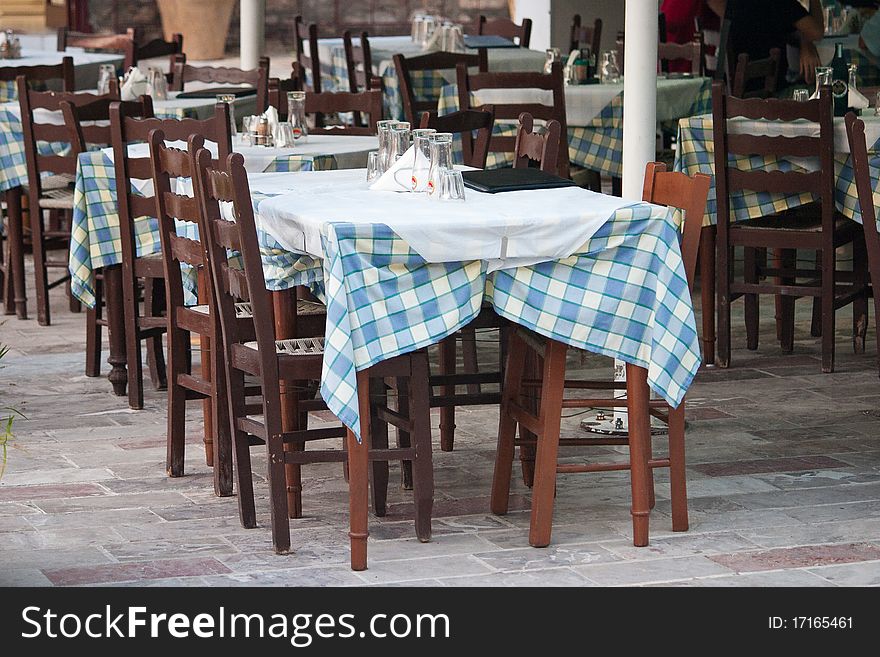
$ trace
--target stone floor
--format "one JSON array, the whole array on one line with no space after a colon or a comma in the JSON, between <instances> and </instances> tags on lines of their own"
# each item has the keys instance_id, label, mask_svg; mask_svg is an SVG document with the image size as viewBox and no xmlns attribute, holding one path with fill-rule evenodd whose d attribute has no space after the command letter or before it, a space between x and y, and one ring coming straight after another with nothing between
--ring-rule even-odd
<instances>
[{"instance_id":1,"label":"stone floor","mask_svg":"<svg viewBox=\"0 0 880 657\"><path fill-rule=\"evenodd\" d=\"M257 481L260 527L247 531L239 525L235 498L215 499L199 436L201 426L196 405L191 408L186 477L171 480L164 475L165 395L148 389L144 411L129 411L124 399L112 396L107 379L84 377L84 316L67 313L65 299L55 291L53 327L0 315L0 341L12 347L0 370L0 406L18 405L29 419L17 421L0 490L0 585L378 585L481 586L575 585L792 586L880 585L880 389L873 329L869 332L868 354L853 356L847 337L848 311L839 312L837 372L822 376L816 339L808 337L807 304L802 307L794 355L781 355L775 342L772 307L764 306L760 351L745 351L740 314L735 316L736 337L732 368L702 370L689 394L687 447L691 529L685 533L671 533L667 478L659 473L650 547L632 547L628 474L560 475L552 546L537 550L527 545L529 490L516 479L510 514L499 518L487 510L498 412L490 407L460 411L455 452L435 452L436 502L432 542L422 545L414 539L408 493L393 485L388 517L370 519L369 570L356 574L347 567L347 489L339 466L313 466L306 470L305 518L292 522L292 554L274 555L267 526L265 479ZM610 360L574 355L571 368L610 373ZM593 448L564 455L575 462L602 455L625 456L614 448ZM578 434L579 416L565 420L565 433ZM265 462L261 450L255 449L255 471L264 472ZM491 342L481 342L481 357L491 358Z\"/></svg>"}]
</instances>

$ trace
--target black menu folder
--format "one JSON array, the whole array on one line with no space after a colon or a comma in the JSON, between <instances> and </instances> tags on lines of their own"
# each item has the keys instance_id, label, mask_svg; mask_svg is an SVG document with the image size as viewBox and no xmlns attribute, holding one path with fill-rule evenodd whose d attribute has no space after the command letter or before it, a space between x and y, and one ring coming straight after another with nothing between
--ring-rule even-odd
<instances>
[{"instance_id":1,"label":"black menu folder","mask_svg":"<svg viewBox=\"0 0 880 657\"><path fill-rule=\"evenodd\" d=\"M463 171L462 175L465 186L480 192L495 193L511 191L558 188L576 186L573 181L533 168L507 168L503 169Z\"/></svg>"},{"instance_id":2,"label":"black menu folder","mask_svg":"<svg viewBox=\"0 0 880 657\"><path fill-rule=\"evenodd\" d=\"M218 95L225 94L233 95L237 98L252 95L256 95L257 90L252 87L212 87L179 93L175 98L182 99L193 99L214 98Z\"/></svg>"},{"instance_id":3,"label":"black menu folder","mask_svg":"<svg viewBox=\"0 0 880 657\"><path fill-rule=\"evenodd\" d=\"M466 35L464 38L464 45L468 48L474 49L483 48L513 48L520 47L511 40L497 35Z\"/></svg>"}]
</instances>

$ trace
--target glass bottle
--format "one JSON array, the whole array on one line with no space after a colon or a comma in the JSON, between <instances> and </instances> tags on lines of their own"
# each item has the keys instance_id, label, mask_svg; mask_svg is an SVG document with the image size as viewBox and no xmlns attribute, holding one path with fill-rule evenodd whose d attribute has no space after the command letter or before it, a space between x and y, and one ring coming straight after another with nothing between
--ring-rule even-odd
<instances>
[{"instance_id":1,"label":"glass bottle","mask_svg":"<svg viewBox=\"0 0 880 657\"><path fill-rule=\"evenodd\" d=\"M834 109L834 116L845 116L848 106L848 87L849 75L847 63L843 54L843 44L839 42L835 44L835 55L830 63L830 67L832 71L832 80L831 87Z\"/></svg>"},{"instance_id":2,"label":"glass bottle","mask_svg":"<svg viewBox=\"0 0 880 657\"><path fill-rule=\"evenodd\" d=\"M306 92L302 91L292 91L287 93L288 111L288 121L292 128L294 139L299 140L306 141L308 134L308 127L305 110L305 104Z\"/></svg>"}]
</instances>

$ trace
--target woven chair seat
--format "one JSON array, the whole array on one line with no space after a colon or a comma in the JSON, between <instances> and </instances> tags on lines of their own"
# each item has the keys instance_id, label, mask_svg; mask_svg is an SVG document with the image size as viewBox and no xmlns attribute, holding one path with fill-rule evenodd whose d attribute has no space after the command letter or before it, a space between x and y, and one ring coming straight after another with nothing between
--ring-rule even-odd
<instances>
[{"instance_id":1,"label":"woven chair seat","mask_svg":"<svg viewBox=\"0 0 880 657\"><path fill-rule=\"evenodd\" d=\"M326 308L323 304L305 300L297 300L297 315L313 315L326 314ZM239 302L235 304L236 318L253 318L253 313L250 302ZM189 308L193 311L202 314L208 314L208 305L198 305Z\"/></svg>"},{"instance_id":2,"label":"woven chair seat","mask_svg":"<svg viewBox=\"0 0 880 657\"><path fill-rule=\"evenodd\" d=\"M295 339L275 340L276 352L279 355L292 356L307 356L324 354L324 338L299 338ZM254 341L244 343L244 347L258 352L258 343Z\"/></svg>"},{"instance_id":3,"label":"woven chair seat","mask_svg":"<svg viewBox=\"0 0 880 657\"><path fill-rule=\"evenodd\" d=\"M236 318L241 319L248 318L252 318L253 314L251 304L246 302L240 302L235 304ZM201 314L207 315L209 311L208 306L205 304L189 307L189 310Z\"/></svg>"}]
</instances>

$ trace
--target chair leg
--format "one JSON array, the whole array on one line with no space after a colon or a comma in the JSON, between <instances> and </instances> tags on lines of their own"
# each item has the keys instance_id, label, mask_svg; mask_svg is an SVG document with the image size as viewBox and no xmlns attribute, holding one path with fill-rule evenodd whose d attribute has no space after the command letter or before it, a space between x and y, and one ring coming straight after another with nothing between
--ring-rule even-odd
<instances>
[{"instance_id":1,"label":"chair leg","mask_svg":"<svg viewBox=\"0 0 880 657\"><path fill-rule=\"evenodd\" d=\"M273 546L277 554L285 554L289 552L290 544L290 537L289 514L287 506L287 489L284 464L284 446L281 434L282 430L280 426L273 430L267 425L267 438L268 480L270 492L270 505Z\"/></svg>"},{"instance_id":2,"label":"chair leg","mask_svg":"<svg viewBox=\"0 0 880 657\"><path fill-rule=\"evenodd\" d=\"M556 488L556 474L560 436L567 345L554 340L549 340L545 348L539 416L542 419L537 442L529 540L530 545L534 547L545 547L550 543L552 530L552 519Z\"/></svg>"},{"instance_id":3,"label":"chair leg","mask_svg":"<svg viewBox=\"0 0 880 657\"><path fill-rule=\"evenodd\" d=\"M868 290L869 276L866 246L862 234L856 236L853 245L853 258L854 286L859 292L859 296L853 301L853 349L856 354L865 353L865 339L867 331L868 317Z\"/></svg>"},{"instance_id":4,"label":"chair leg","mask_svg":"<svg viewBox=\"0 0 880 657\"><path fill-rule=\"evenodd\" d=\"M520 426L519 430L521 441L519 453L521 473L523 484L529 488L533 488L535 473L536 449L537 436L528 427ZM527 350L524 368L524 378L533 379L539 379L541 370L541 360L538 354L532 350ZM527 390L522 399L525 408L537 415L540 404L541 389L537 388L532 388Z\"/></svg>"},{"instance_id":5,"label":"chair leg","mask_svg":"<svg viewBox=\"0 0 880 657\"><path fill-rule=\"evenodd\" d=\"M407 378L399 378L396 383L397 385L397 408L398 412L404 413L408 412L410 401L410 380ZM412 461L403 460L401 463L401 483L403 490L413 490L413 465ZM398 447L407 448L412 445L412 438L410 433L400 428L396 428Z\"/></svg>"},{"instance_id":6,"label":"chair leg","mask_svg":"<svg viewBox=\"0 0 880 657\"><path fill-rule=\"evenodd\" d=\"M509 330L508 334L507 363L500 407L498 436L490 505L492 513L503 516L508 510L517 423L511 413L511 403L519 403L527 345L519 338L514 330Z\"/></svg>"},{"instance_id":7,"label":"chair leg","mask_svg":"<svg viewBox=\"0 0 880 657\"><path fill-rule=\"evenodd\" d=\"M96 276L95 283L95 304L94 308L87 309L86 314L86 377L100 377L102 348L102 328L101 324L103 304L102 281Z\"/></svg>"},{"instance_id":8,"label":"chair leg","mask_svg":"<svg viewBox=\"0 0 880 657\"><path fill-rule=\"evenodd\" d=\"M171 381L168 387L167 432L166 440L167 446L166 469L169 476L174 477L179 477L184 475L185 444L186 390L177 383L178 375L186 371L182 369L185 363L184 347L183 342L189 339L189 333L179 329L172 329L169 335L168 369Z\"/></svg>"},{"instance_id":9,"label":"chair leg","mask_svg":"<svg viewBox=\"0 0 880 657\"><path fill-rule=\"evenodd\" d=\"M128 375L128 396L130 409L143 409L143 369L141 349L141 341L138 328L138 318L140 314L139 303L137 297L137 280L131 277L130 266L123 264L124 312L125 335Z\"/></svg>"},{"instance_id":10,"label":"chair leg","mask_svg":"<svg viewBox=\"0 0 880 657\"><path fill-rule=\"evenodd\" d=\"M253 528L257 526L255 508L251 459L248 435L234 427L234 418L246 416L244 389L244 376L240 371L229 368L225 380L225 399L221 402L228 409L226 418L233 443L234 472L236 480L238 504L241 525L245 528ZM274 505L274 500L270 498L270 505ZM284 515L286 519L286 508Z\"/></svg>"},{"instance_id":11,"label":"chair leg","mask_svg":"<svg viewBox=\"0 0 880 657\"><path fill-rule=\"evenodd\" d=\"M650 434L650 418L648 406L650 396L647 384L647 369L627 364L626 368L627 378L627 406L629 425L629 441L632 500L633 542L636 547L647 546L649 538L649 517L650 511L648 485L648 457Z\"/></svg>"},{"instance_id":12,"label":"chair leg","mask_svg":"<svg viewBox=\"0 0 880 657\"><path fill-rule=\"evenodd\" d=\"M357 382L359 393L358 405L361 421L362 439L359 443L351 429L347 433L347 443L349 470L350 542L351 555L350 560L352 570L361 571L367 568L368 509L369 431L370 426L369 379L366 370L357 374Z\"/></svg>"},{"instance_id":13,"label":"chair leg","mask_svg":"<svg viewBox=\"0 0 880 657\"><path fill-rule=\"evenodd\" d=\"M703 336L703 363L708 366L715 363L715 279L716 275L715 226L706 226L701 230L700 251L700 273L702 322Z\"/></svg>"},{"instance_id":14,"label":"chair leg","mask_svg":"<svg viewBox=\"0 0 880 657\"><path fill-rule=\"evenodd\" d=\"M445 452L454 451L455 406L441 406L440 411L440 442L441 450ZM456 353L455 336L453 335L442 340L439 344L439 370L442 375L454 375L456 371ZM455 394L455 385L446 385L441 388L443 397L448 397Z\"/></svg>"},{"instance_id":15,"label":"chair leg","mask_svg":"<svg viewBox=\"0 0 880 657\"><path fill-rule=\"evenodd\" d=\"M299 410L299 400L306 383L305 381L281 381L282 424L285 430L302 430L300 423L302 415ZM297 519L302 517L302 467L300 463L285 463L285 471L287 498L287 508L290 519ZM293 452L305 450L305 443L287 443L283 446L285 451Z\"/></svg>"},{"instance_id":16,"label":"chair leg","mask_svg":"<svg viewBox=\"0 0 880 657\"><path fill-rule=\"evenodd\" d=\"M387 497L389 478L389 464L387 460L372 460L371 465L371 483L374 514L378 517L385 517L387 509ZM370 419L370 449L387 449L389 444L388 437L388 425L375 413L371 412ZM371 403L376 404L377 400L381 399L378 405L383 406L387 403L387 389L382 378L372 376L369 380Z\"/></svg>"},{"instance_id":17,"label":"chair leg","mask_svg":"<svg viewBox=\"0 0 880 657\"><path fill-rule=\"evenodd\" d=\"M214 438L216 433L215 414L213 407L213 400L210 396L202 400L203 420L203 442L205 450L206 465L213 468L216 462ZM210 337L206 335L199 335L201 370L201 376L203 380L210 382L213 378L214 360L213 351Z\"/></svg>"},{"instance_id":18,"label":"chair leg","mask_svg":"<svg viewBox=\"0 0 880 657\"><path fill-rule=\"evenodd\" d=\"M687 531L689 526L685 463L685 402L683 401L678 408L669 409L669 430L668 434L670 469L670 479L673 531Z\"/></svg>"},{"instance_id":19,"label":"chair leg","mask_svg":"<svg viewBox=\"0 0 880 657\"><path fill-rule=\"evenodd\" d=\"M792 353L794 346L794 330L796 297L789 295L778 295L779 320L778 325L780 345L783 353ZM781 249L778 258L779 266L783 269L795 269L797 262L797 251L793 249ZM780 284L795 284L795 278L788 276L779 278Z\"/></svg>"},{"instance_id":20,"label":"chair leg","mask_svg":"<svg viewBox=\"0 0 880 657\"><path fill-rule=\"evenodd\" d=\"M8 303L5 307L6 314L12 314L11 310L14 305L16 315L18 319L27 319L27 301L25 279L23 237L23 220L21 187L6 191L7 209L7 238L9 242L9 260L7 277L11 271L11 283L13 294L12 303Z\"/></svg>"},{"instance_id":21,"label":"chair leg","mask_svg":"<svg viewBox=\"0 0 880 657\"><path fill-rule=\"evenodd\" d=\"M42 211L38 208L29 208L33 260L34 264L38 323L43 326L49 326L51 321L50 312L48 274L46 263L46 255L43 224L44 219Z\"/></svg>"},{"instance_id":22,"label":"chair leg","mask_svg":"<svg viewBox=\"0 0 880 657\"><path fill-rule=\"evenodd\" d=\"M155 390L164 390L167 385L166 372L161 334L146 338L147 358L151 381ZM144 286L144 303L145 315L155 317L161 316L165 306L164 300L165 292L163 279L146 279Z\"/></svg>"},{"instance_id":23,"label":"chair leg","mask_svg":"<svg viewBox=\"0 0 880 657\"><path fill-rule=\"evenodd\" d=\"M434 493L430 412L430 390L428 384L429 370L426 352L412 354L412 365L409 390L410 393L408 415L413 424L412 440L415 447L415 455L412 465L414 471L413 482L413 492L415 515L415 526L417 538L422 542L430 542L432 529L431 525Z\"/></svg>"},{"instance_id":24,"label":"chair leg","mask_svg":"<svg viewBox=\"0 0 880 657\"><path fill-rule=\"evenodd\" d=\"M758 349L759 317L758 294L744 294L744 309L747 339L747 347L750 351ZM744 279L747 284L756 284L758 281L758 256L756 248L746 247L744 250Z\"/></svg>"},{"instance_id":25,"label":"chair leg","mask_svg":"<svg viewBox=\"0 0 880 657\"><path fill-rule=\"evenodd\" d=\"M731 332L730 301L731 251L721 229L719 232L720 238L717 251L718 263L717 313L717 363L719 367L726 368L730 366L731 348L730 336Z\"/></svg>"},{"instance_id":26,"label":"chair leg","mask_svg":"<svg viewBox=\"0 0 880 657\"><path fill-rule=\"evenodd\" d=\"M822 303L820 297L814 297L813 302L811 325L811 329L810 331L811 337L820 337L822 334ZM816 261L816 270L824 271L822 264L822 251L817 251L815 255Z\"/></svg>"},{"instance_id":27,"label":"chair leg","mask_svg":"<svg viewBox=\"0 0 880 657\"><path fill-rule=\"evenodd\" d=\"M226 373L219 341L212 343L212 393L211 400L212 420L215 438L214 449L213 475L215 494L220 497L225 497L233 495L233 456L232 435L230 429L229 408L226 402L227 392Z\"/></svg>"},{"instance_id":28,"label":"chair leg","mask_svg":"<svg viewBox=\"0 0 880 657\"><path fill-rule=\"evenodd\" d=\"M828 248L822 251L822 295L821 299L822 317L822 373L830 373L834 371L835 349L835 277L836 259L833 245L829 244Z\"/></svg>"},{"instance_id":29,"label":"chair leg","mask_svg":"<svg viewBox=\"0 0 880 657\"><path fill-rule=\"evenodd\" d=\"M476 374L479 372L477 353L476 330L468 327L461 329L460 334L462 346L463 364L464 372ZM478 383L467 384L467 392L470 394L479 394L482 386Z\"/></svg>"},{"instance_id":30,"label":"chair leg","mask_svg":"<svg viewBox=\"0 0 880 657\"><path fill-rule=\"evenodd\" d=\"M648 489L648 500L649 508L653 510L656 505L656 497L654 471L652 467L647 467ZM647 456L649 461L653 459L653 439L649 430L647 445Z\"/></svg>"}]
</instances>

